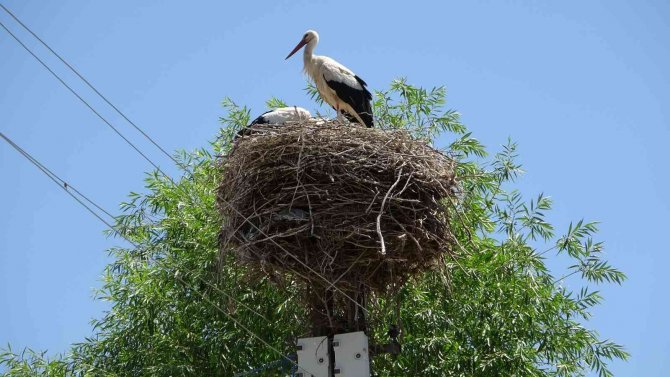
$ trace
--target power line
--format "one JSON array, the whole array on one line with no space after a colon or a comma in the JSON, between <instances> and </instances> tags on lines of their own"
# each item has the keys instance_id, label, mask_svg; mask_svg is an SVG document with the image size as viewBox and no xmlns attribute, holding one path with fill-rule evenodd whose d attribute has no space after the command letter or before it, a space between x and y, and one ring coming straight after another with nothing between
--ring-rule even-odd
<instances>
[{"instance_id":1,"label":"power line","mask_svg":"<svg viewBox=\"0 0 670 377\"><path fill-rule=\"evenodd\" d=\"M183 168L182 164L179 162L143 130L132 121L118 108L110 101L94 86L58 53L54 50L42 39L36 34L7 8L1 3L0 7L7 13L20 25L26 30L63 63L74 73L91 89L105 102L130 124L157 148L177 165Z\"/></svg>"},{"instance_id":2,"label":"power line","mask_svg":"<svg viewBox=\"0 0 670 377\"><path fill-rule=\"evenodd\" d=\"M1 132L0 133L0 137L1 137L16 150L40 170L58 186L85 208L93 215L115 232L121 235L122 237L135 246L139 246L137 244L126 238L122 235L107 221L103 218L76 195L73 194L68 188L73 187L52 172L37 160ZM80 194L85 200L92 204L97 208L101 209L98 205L93 202L87 197ZM108 212L103 210L103 212L114 218ZM79 193L76 189L75 192Z\"/></svg>"},{"instance_id":3,"label":"power line","mask_svg":"<svg viewBox=\"0 0 670 377\"><path fill-rule=\"evenodd\" d=\"M41 170L57 184L66 190L66 191L71 190L93 206L105 214L111 219L115 219L115 216L100 206L67 182L54 173L44 165L42 164L1 132L0 131L0 136L15 149Z\"/></svg>"},{"instance_id":4,"label":"power line","mask_svg":"<svg viewBox=\"0 0 670 377\"><path fill-rule=\"evenodd\" d=\"M83 103L111 128L164 176L172 182L175 187L179 187L170 176L165 173L143 153L123 135L109 122L101 115L87 102L69 86L52 70L9 30L1 21L0 25L27 51L37 60L56 78L68 89ZM354 299L339 288L333 285L332 282L287 250L259 228L247 219L247 222L269 240L310 272L324 281L331 287L353 303L367 314L369 313L367 309ZM223 203L241 216L243 215L235 208L227 202L223 200ZM189 173L181 164L177 165L186 172ZM5 10L7 9L3 6Z\"/></svg>"},{"instance_id":5,"label":"power line","mask_svg":"<svg viewBox=\"0 0 670 377\"><path fill-rule=\"evenodd\" d=\"M120 137L128 144L157 170L162 174L171 180L171 178L161 170L159 166L156 164L148 157L134 144L127 138L115 127L75 91L57 74L50 68L43 61L0 21L0 26L11 36L31 55L47 70L64 86L98 117Z\"/></svg>"},{"instance_id":6,"label":"power line","mask_svg":"<svg viewBox=\"0 0 670 377\"><path fill-rule=\"evenodd\" d=\"M79 191L76 188L54 173L43 164L19 146L12 140L0 131L0 137L4 140L39 169L57 185L63 189L110 229L135 247L140 247L137 243L131 240L105 220L73 194L70 190L74 191L92 205L113 219L117 218L112 215L102 207ZM203 282L232 300L251 311L268 322L268 319L250 307L236 299L224 291L208 282L200 277L197 277ZM186 269L187 271L192 273L194 271Z\"/></svg>"},{"instance_id":7,"label":"power line","mask_svg":"<svg viewBox=\"0 0 670 377\"><path fill-rule=\"evenodd\" d=\"M68 190L69 185L64 185L60 182L66 182L54 173L3 133L0 131L0 136L18 152L52 180L57 185L63 189L81 205L113 231L117 234L136 247L140 247L137 243L129 239L121 233L78 198ZM198 294L207 302L225 315L238 326L278 354L286 360L297 366L297 363L286 356L280 351L256 334L210 300L199 290L195 289L178 274L174 276L187 287ZM198 276L198 279L239 304L243 306L262 318L269 324L269 320L245 304ZM97 207L101 209L97 204L93 204ZM185 268L189 272L194 272ZM88 201L94 202L87 198ZM108 212L103 210L106 214Z\"/></svg>"}]
</instances>

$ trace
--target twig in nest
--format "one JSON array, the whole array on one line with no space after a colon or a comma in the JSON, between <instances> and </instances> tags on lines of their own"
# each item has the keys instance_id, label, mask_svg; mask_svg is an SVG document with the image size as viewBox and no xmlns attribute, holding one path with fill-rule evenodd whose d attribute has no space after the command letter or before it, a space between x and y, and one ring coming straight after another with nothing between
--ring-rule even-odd
<instances>
[{"instance_id":1,"label":"twig in nest","mask_svg":"<svg viewBox=\"0 0 670 377\"><path fill-rule=\"evenodd\" d=\"M386 255L386 251L385 244L383 236L381 229L381 217L384 210L385 204L387 200L389 195L392 191L397 185L400 181L402 176L402 172L403 168L401 166L397 179L389 189L386 194L382 201L381 206L376 222L376 229L380 239L381 247L381 255Z\"/></svg>"}]
</instances>

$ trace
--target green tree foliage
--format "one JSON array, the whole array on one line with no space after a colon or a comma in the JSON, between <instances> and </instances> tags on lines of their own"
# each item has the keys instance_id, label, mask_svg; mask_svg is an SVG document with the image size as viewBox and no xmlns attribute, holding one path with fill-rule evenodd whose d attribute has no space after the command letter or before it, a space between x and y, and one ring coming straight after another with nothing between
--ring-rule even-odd
<instances>
[{"instance_id":1,"label":"green tree foliage","mask_svg":"<svg viewBox=\"0 0 670 377\"><path fill-rule=\"evenodd\" d=\"M391 297L372 297L370 311L372 342L384 342L388 324L401 323L403 352L396 358L387 355L374 358L373 367L377 376L579 376L595 371L601 376L609 376L608 360L628 358L620 345L603 339L587 327L591 309L603 300L594 286L601 283L621 283L626 277L603 259L603 244L595 241L596 223L579 221L570 225L564 235L556 236L546 217L552 201L542 194L528 202L512 187L522 171L516 160L516 145L510 142L491 158L460 122L457 112L444 110L446 93L443 87L426 90L397 79L386 91L375 93L374 108L378 124L387 129L406 129L418 138L447 140L445 151L456 158L463 188L451 206L458 258L445 257L440 268L412 280ZM215 206L215 192L220 176L215 156L226 153L237 130L249 122L250 110L225 99L221 133L212 146L179 156L189 172L175 183L155 173L146 176L146 193L131 193L116 224L117 231L136 245L109 250L114 260L105 270L99 299L111 302L110 310L93 323L92 336L73 346L68 354L51 360L29 350L18 355L8 348L0 354L0 364L7 376L230 376L273 361L292 352L292 342L310 327L300 301L301 284L289 276L280 289L273 281L248 278L253 272L237 263L232 252L218 262L218 233L221 220ZM549 271L544 260L550 256L570 261L566 270ZM286 369L262 371L260 375L287 375ZM268 108L284 106L282 100L270 99ZM314 88L307 89L316 98Z\"/></svg>"}]
</instances>

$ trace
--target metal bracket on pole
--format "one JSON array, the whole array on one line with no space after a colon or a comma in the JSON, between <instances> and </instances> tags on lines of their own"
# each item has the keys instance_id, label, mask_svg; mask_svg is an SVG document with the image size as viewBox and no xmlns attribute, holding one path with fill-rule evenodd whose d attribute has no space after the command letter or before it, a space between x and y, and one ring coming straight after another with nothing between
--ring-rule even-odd
<instances>
[{"instance_id":1,"label":"metal bracket on pole","mask_svg":"<svg viewBox=\"0 0 670 377\"><path fill-rule=\"evenodd\" d=\"M363 331L334 335L330 345L328 337L298 338L297 347L298 372L296 377L370 377L370 360L368 338ZM332 344L334 360L330 360L328 347ZM334 374L330 374L331 361L334 366Z\"/></svg>"},{"instance_id":2,"label":"metal bracket on pole","mask_svg":"<svg viewBox=\"0 0 670 377\"><path fill-rule=\"evenodd\" d=\"M370 363L368 342L368 338L363 331L359 332L355 332L335 335L332 342L335 358L334 377L370 377Z\"/></svg>"},{"instance_id":3,"label":"metal bracket on pole","mask_svg":"<svg viewBox=\"0 0 670 377\"><path fill-rule=\"evenodd\" d=\"M322 337L302 338L297 340L297 350L298 370L295 377L331 377L329 371L330 367L329 346L329 342L328 337Z\"/></svg>"}]
</instances>

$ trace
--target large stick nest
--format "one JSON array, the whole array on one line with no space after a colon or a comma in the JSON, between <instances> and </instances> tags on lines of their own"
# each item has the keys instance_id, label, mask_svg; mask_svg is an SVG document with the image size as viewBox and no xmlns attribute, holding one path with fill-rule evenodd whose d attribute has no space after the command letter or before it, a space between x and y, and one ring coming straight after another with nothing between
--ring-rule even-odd
<instances>
[{"instance_id":1,"label":"large stick nest","mask_svg":"<svg viewBox=\"0 0 670 377\"><path fill-rule=\"evenodd\" d=\"M308 281L312 289L327 289L331 282L342 291L355 292L362 290L384 291L402 285L407 278L431 267L446 253L450 253L454 241L450 235L447 201L456 191L453 160L425 143L414 139L406 131L387 131L345 125L335 121L321 122L308 121L300 124L276 125L255 125L251 132L237 140L232 152L222 158L223 179L219 187L217 198L224 222L221 234L221 252L233 250L241 259L268 274L290 273Z\"/></svg>"}]
</instances>

